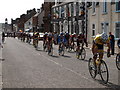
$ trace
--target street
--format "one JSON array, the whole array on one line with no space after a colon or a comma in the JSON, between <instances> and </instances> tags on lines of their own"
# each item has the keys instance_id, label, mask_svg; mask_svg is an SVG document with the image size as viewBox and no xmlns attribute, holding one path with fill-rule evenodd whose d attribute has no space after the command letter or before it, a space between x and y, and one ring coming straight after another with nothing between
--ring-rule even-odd
<instances>
[{"instance_id":1,"label":"street","mask_svg":"<svg viewBox=\"0 0 120 90\"><path fill-rule=\"evenodd\" d=\"M58 46L54 46L54 54L53 56L49 56L44 50L43 52L42 43L41 41L39 44L39 48L38 52L33 46L26 43L22 42L16 38L17 39L11 38L6 38L2 54L3 54L3 58L6 59L2 62L3 88L114 88L118 87L118 78L119 80L118 74L119 72L116 67L115 62L115 56L117 55L112 56L109 58L106 57L106 53L104 56L105 61L107 64L109 72L109 81L107 85L101 83L101 79L99 75L96 78L97 80L92 79L89 73L88 66L88 61L91 56L92 58L92 54L90 49L88 48L86 49L87 55L85 60L80 60L76 59L75 55L76 54L72 52L70 53L66 51L65 54L65 56L59 56L57 50Z\"/></svg>"}]
</instances>

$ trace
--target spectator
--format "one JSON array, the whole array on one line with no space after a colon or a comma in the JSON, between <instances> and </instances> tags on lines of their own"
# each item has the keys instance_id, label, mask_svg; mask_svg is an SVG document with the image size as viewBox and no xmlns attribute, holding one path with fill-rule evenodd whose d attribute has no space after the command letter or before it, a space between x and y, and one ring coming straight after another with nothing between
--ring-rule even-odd
<instances>
[{"instance_id":1,"label":"spectator","mask_svg":"<svg viewBox=\"0 0 120 90\"><path fill-rule=\"evenodd\" d=\"M114 35L110 32L109 32L110 44L110 50L111 48L110 52L111 50L111 55L114 55L115 47L115 42Z\"/></svg>"},{"instance_id":2,"label":"spectator","mask_svg":"<svg viewBox=\"0 0 120 90\"><path fill-rule=\"evenodd\" d=\"M120 37L117 43L118 49L118 53L120 54Z\"/></svg>"}]
</instances>

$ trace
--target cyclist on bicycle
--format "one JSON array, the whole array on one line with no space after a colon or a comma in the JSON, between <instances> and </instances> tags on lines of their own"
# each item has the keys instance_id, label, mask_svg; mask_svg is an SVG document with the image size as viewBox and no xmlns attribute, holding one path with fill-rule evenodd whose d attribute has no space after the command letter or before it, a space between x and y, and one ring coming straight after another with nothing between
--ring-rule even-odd
<instances>
[{"instance_id":1,"label":"cyclist on bicycle","mask_svg":"<svg viewBox=\"0 0 120 90\"><path fill-rule=\"evenodd\" d=\"M64 33L60 33L60 35L58 37L58 42L59 46L58 50L59 52L62 44L63 46L64 47L66 43L66 39L64 35Z\"/></svg>"},{"instance_id":2,"label":"cyclist on bicycle","mask_svg":"<svg viewBox=\"0 0 120 90\"><path fill-rule=\"evenodd\" d=\"M48 33L46 31L43 37L43 45L47 43L47 39Z\"/></svg>"},{"instance_id":3,"label":"cyclist on bicycle","mask_svg":"<svg viewBox=\"0 0 120 90\"><path fill-rule=\"evenodd\" d=\"M88 46L85 38L83 33L81 31L77 38L77 46L76 50L79 50L81 47L81 51L83 48L85 42L87 48L87 46Z\"/></svg>"},{"instance_id":4,"label":"cyclist on bicycle","mask_svg":"<svg viewBox=\"0 0 120 90\"><path fill-rule=\"evenodd\" d=\"M35 32L33 35L33 44L36 48L36 45L38 45L38 42L40 37L39 32Z\"/></svg>"},{"instance_id":5,"label":"cyclist on bicycle","mask_svg":"<svg viewBox=\"0 0 120 90\"><path fill-rule=\"evenodd\" d=\"M48 49L49 52L50 50L50 49L52 46L53 40L53 36L51 32L50 31L47 37Z\"/></svg>"},{"instance_id":6,"label":"cyclist on bicycle","mask_svg":"<svg viewBox=\"0 0 120 90\"><path fill-rule=\"evenodd\" d=\"M75 33L71 35L70 34L69 45L69 46L74 47L75 43L74 43L76 39L76 33Z\"/></svg>"},{"instance_id":7,"label":"cyclist on bicycle","mask_svg":"<svg viewBox=\"0 0 120 90\"><path fill-rule=\"evenodd\" d=\"M69 41L70 37L69 33L65 33L66 43L66 48L70 47L69 46Z\"/></svg>"},{"instance_id":8,"label":"cyclist on bicycle","mask_svg":"<svg viewBox=\"0 0 120 90\"><path fill-rule=\"evenodd\" d=\"M107 49L107 57L110 57L110 42L109 41L108 35L104 32L101 34L96 35L96 37L94 38L94 40L93 40L93 45L92 46L93 59L94 59L94 61L96 64L99 64L101 59L102 60L103 59L103 55L104 55L104 44L107 44L108 49ZM99 55L99 58L97 59L97 55ZM97 60L96 60L97 59Z\"/></svg>"}]
</instances>

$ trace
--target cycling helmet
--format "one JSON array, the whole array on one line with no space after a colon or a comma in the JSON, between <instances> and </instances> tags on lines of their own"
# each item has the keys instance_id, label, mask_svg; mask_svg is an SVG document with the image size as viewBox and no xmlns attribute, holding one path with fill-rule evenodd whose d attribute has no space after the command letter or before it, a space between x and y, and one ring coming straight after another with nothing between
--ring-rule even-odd
<instances>
[{"instance_id":1,"label":"cycling helmet","mask_svg":"<svg viewBox=\"0 0 120 90\"><path fill-rule=\"evenodd\" d=\"M105 42L108 40L108 36L104 31L101 35L102 41Z\"/></svg>"},{"instance_id":2,"label":"cycling helmet","mask_svg":"<svg viewBox=\"0 0 120 90\"><path fill-rule=\"evenodd\" d=\"M80 31L79 35L83 35L82 31L81 33Z\"/></svg>"},{"instance_id":3,"label":"cycling helmet","mask_svg":"<svg viewBox=\"0 0 120 90\"><path fill-rule=\"evenodd\" d=\"M76 35L76 33L72 34L75 35Z\"/></svg>"},{"instance_id":4,"label":"cycling helmet","mask_svg":"<svg viewBox=\"0 0 120 90\"><path fill-rule=\"evenodd\" d=\"M51 37L52 35L52 33L49 33L48 36Z\"/></svg>"},{"instance_id":5,"label":"cycling helmet","mask_svg":"<svg viewBox=\"0 0 120 90\"><path fill-rule=\"evenodd\" d=\"M61 32L60 35L61 36L65 34Z\"/></svg>"}]
</instances>

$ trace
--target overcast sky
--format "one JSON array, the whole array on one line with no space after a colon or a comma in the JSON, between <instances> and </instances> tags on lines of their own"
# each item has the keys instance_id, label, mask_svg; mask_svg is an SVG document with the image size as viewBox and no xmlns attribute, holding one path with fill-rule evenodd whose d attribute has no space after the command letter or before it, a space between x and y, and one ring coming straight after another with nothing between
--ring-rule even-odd
<instances>
[{"instance_id":1,"label":"overcast sky","mask_svg":"<svg viewBox=\"0 0 120 90\"><path fill-rule=\"evenodd\" d=\"M21 14L26 14L26 11L34 8L40 8L42 3L44 3L44 0L0 0L0 23L4 23L5 22L5 18L8 18L8 23L11 23L11 18L16 19L18 16L19 18Z\"/></svg>"}]
</instances>

